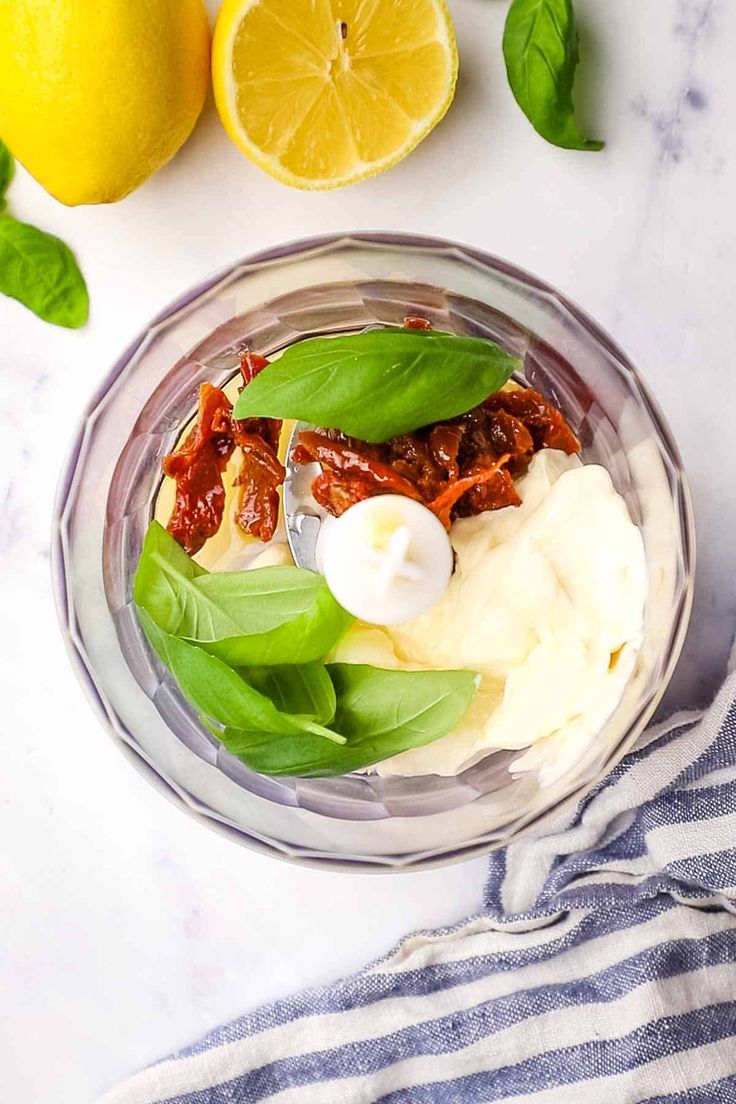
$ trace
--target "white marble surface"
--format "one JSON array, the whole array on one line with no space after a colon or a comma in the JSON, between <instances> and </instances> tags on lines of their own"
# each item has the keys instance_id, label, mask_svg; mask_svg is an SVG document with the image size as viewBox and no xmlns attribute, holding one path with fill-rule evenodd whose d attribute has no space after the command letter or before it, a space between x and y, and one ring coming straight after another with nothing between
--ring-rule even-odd
<instances>
[{"instance_id":1,"label":"white marble surface","mask_svg":"<svg viewBox=\"0 0 736 1104\"><path fill-rule=\"evenodd\" d=\"M413 230L473 242L533 270L573 297L609 328L641 368L658 396L680 443L694 491L700 550L696 611L688 648L669 698L674 703L704 700L721 677L734 623L736 377L732 363L736 318L734 297L736 161L735 6L726 0L577 0L586 60L581 80L588 128L609 141L602 155L556 152L535 136L511 101L501 64L500 37L506 4L498 0L453 0L463 72L455 106L443 124L408 160L381 178L332 195L290 191L262 174L231 147L209 106L191 141L173 163L131 198L114 208L64 209L20 171L10 197L14 212L64 236L77 250L92 289L92 320L80 334L51 329L8 300L0 300L0 473L3 509L0 582L5 626L1 645L4 718L0 773L0 998L3 1083L7 1099L45 1104L87 1104L112 1083L247 1007L308 984L328 980L381 953L407 929L451 922L479 906L484 862L415 875L363 877L301 871L251 854L194 824L139 778L105 737L76 684L56 630L48 571L48 531L54 488L77 411L120 350L153 313L184 288L239 255L301 235L360 228Z\"/></svg>"}]
</instances>

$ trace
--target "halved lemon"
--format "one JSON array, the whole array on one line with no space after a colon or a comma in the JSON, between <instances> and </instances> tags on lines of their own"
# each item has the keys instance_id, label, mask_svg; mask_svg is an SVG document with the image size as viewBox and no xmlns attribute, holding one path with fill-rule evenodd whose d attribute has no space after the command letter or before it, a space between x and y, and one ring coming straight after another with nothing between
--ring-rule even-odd
<instances>
[{"instance_id":1,"label":"halved lemon","mask_svg":"<svg viewBox=\"0 0 736 1104\"><path fill-rule=\"evenodd\" d=\"M291 186L308 189L336 188L379 173L407 155L442 118L452 101L459 65L452 22L444 0L225 0L218 16L213 46L213 79L217 108L227 132L240 149L265 171Z\"/></svg>"}]
</instances>

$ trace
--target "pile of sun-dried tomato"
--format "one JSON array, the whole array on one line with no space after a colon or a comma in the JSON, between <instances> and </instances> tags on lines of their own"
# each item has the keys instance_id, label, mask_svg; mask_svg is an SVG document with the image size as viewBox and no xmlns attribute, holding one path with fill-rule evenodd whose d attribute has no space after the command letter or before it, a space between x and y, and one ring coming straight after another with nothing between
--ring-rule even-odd
<instances>
[{"instance_id":1,"label":"pile of sun-dried tomato","mask_svg":"<svg viewBox=\"0 0 736 1104\"><path fill-rule=\"evenodd\" d=\"M273 537L278 521L279 500L278 489L284 478L284 468L278 458L278 450L281 422L273 419L255 418L240 420L232 418L232 406L222 390L205 383L200 388L197 422L180 447L163 461L164 473L176 480L176 503L167 528L190 556L200 550L207 539L218 531L223 517L225 497L222 475L236 446L242 450L241 466L235 481L238 491L236 521L243 530L264 541ZM240 360L244 386L268 364L267 359L247 352Z\"/></svg>"},{"instance_id":2,"label":"pile of sun-dried tomato","mask_svg":"<svg viewBox=\"0 0 736 1104\"><path fill-rule=\"evenodd\" d=\"M332 429L302 432L292 458L299 464L319 463L321 470L311 486L316 501L335 516L362 499L384 493L403 494L427 505L448 529L454 519L521 503L513 481L526 471L535 452L543 448L561 449L569 454L579 452L579 443L560 411L532 388L494 392L479 406L462 415L377 444L369 444ZM164 460L164 472L176 480L176 505L167 528L188 553L193 554L220 528L225 500L222 474L236 446L242 450L241 466L236 482L239 491L236 521L245 532L268 542L277 528L279 503L278 489L284 478L284 469L277 456L281 422L269 418L232 419L232 406L221 390L205 383L200 389L198 421L179 449ZM245 386L268 362L264 357L245 353L240 364Z\"/></svg>"},{"instance_id":3,"label":"pile of sun-dried tomato","mask_svg":"<svg viewBox=\"0 0 736 1104\"><path fill-rule=\"evenodd\" d=\"M335 430L302 432L292 458L299 463L319 462L322 470L311 487L315 499L333 515L339 515L357 501L380 493L400 493L426 504L448 528L454 519L521 503L513 481L526 471L536 450L547 447L574 453L581 447L561 413L538 392L530 388L497 392L468 413L374 445L352 439Z\"/></svg>"}]
</instances>

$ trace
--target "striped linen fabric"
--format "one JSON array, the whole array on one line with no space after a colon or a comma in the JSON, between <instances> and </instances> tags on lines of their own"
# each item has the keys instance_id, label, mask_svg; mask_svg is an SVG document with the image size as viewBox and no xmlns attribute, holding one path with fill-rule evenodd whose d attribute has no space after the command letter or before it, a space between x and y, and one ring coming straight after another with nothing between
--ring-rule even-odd
<instances>
[{"instance_id":1,"label":"striped linen fabric","mask_svg":"<svg viewBox=\"0 0 736 1104\"><path fill-rule=\"evenodd\" d=\"M415 935L358 975L253 1012L213 1032L199 1043L145 1071L104 1097L104 1104L384 1104L453 1104L512 1100L537 1104L731 1104L736 1095L736 673L704 717L683 714L647 734L632 753L544 838L524 840L491 856L484 912L452 929Z\"/></svg>"}]
</instances>

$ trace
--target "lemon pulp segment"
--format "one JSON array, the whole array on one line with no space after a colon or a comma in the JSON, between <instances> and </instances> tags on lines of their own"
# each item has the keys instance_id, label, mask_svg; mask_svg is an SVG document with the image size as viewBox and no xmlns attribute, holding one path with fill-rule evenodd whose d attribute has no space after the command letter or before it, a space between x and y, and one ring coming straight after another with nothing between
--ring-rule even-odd
<instances>
[{"instance_id":1,"label":"lemon pulp segment","mask_svg":"<svg viewBox=\"0 0 736 1104\"><path fill-rule=\"evenodd\" d=\"M262 168L289 185L312 189L337 187L378 173L408 154L441 118L452 100L457 73L457 55L452 24L444 0L225 0L214 35L213 76L218 109L228 132L238 146Z\"/></svg>"}]
</instances>

